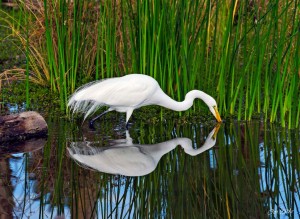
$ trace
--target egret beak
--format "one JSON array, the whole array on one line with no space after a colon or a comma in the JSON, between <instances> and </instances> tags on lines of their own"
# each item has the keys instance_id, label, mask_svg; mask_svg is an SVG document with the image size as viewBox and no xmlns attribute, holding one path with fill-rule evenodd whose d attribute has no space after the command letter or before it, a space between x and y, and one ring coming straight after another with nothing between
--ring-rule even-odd
<instances>
[{"instance_id":1,"label":"egret beak","mask_svg":"<svg viewBox=\"0 0 300 219\"><path fill-rule=\"evenodd\" d=\"M220 126L219 122L214 129L214 133L212 137L214 139L216 139L216 137L220 127Z\"/></svg>"},{"instance_id":2,"label":"egret beak","mask_svg":"<svg viewBox=\"0 0 300 219\"><path fill-rule=\"evenodd\" d=\"M216 119L218 122L222 122L222 120L218 111L217 107L215 106L214 108L215 112L216 116L215 114Z\"/></svg>"}]
</instances>

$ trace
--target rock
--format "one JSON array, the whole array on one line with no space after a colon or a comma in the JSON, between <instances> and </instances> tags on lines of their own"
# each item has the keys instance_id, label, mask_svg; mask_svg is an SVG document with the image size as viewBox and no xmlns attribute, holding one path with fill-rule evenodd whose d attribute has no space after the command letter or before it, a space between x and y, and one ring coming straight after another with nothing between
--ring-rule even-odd
<instances>
[{"instance_id":1,"label":"rock","mask_svg":"<svg viewBox=\"0 0 300 219\"><path fill-rule=\"evenodd\" d=\"M18 114L14 114L0 117L0 143L2 142L15 141L19 141L27 139L34 137L43 137L47 136L48 128L47 124L43 117L38 113L33 111L26 111L28 112L23 112Z\"/></svg>"}]
</instances>

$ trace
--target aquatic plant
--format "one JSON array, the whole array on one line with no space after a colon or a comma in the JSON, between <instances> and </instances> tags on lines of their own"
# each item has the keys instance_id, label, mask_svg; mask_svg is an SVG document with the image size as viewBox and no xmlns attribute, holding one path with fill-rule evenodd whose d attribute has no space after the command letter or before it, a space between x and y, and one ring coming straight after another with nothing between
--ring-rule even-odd
<instances>
[{"instance_id":1,"label":"aquatic plant","mask_svg":"<svg viewBox=\"0 0 300 219\"><path fill-rule=\"evenodd\" d=\"M170 1L144 1L136 0L94 2L46 0L38 4L24 4L24 12L32 14L29 27L29 56L30 77L34 73L42 84L48 84L54 92L60 92L61 109L65 110L67 96L82 84L87 81L118 76L131 73L139 73L151 75L158 81L164 91L173 98L183 100L187 91L196 88L204 91L217 98L218 105L222 116L235 116L240 120L247 120L262 115L265 121L278 122L283 126L287 124L289 128L299 127L300 113L300 96L299 49L300 45L299 34L299 0L253 1L210 1L200 0L188 2L182 0ZM23 26L15 25L21 30L15 33L22 35L22 44L26 47ZM200 102L192 110L206 110Z\"/></svg>"}]
</instances>

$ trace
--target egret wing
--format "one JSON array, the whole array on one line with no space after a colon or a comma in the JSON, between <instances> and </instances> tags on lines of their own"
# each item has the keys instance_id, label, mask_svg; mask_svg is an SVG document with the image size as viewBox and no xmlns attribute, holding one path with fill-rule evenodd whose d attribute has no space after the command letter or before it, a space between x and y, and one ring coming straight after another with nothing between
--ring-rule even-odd
<instances>
[{"instance_id":1,"label":"egret wing","mask_svg":"<svg viewBox=\"0 0 300 219\"><path fill-rule=\"evenodd\" d=\"M127 78L124 77L120 78L116 78L108 80L103 81L99 83L93 84L92 86L85 89L86 96L91 100L110 106L123 107L134 107L139 105L151 97L151 96L157 88L158 84L154 80L154 84L152 80L144 80L140 78Z\"/></svg>"},{"instance_id":2,"label":"egret wing","mask_svg":"<svg viewBox=\"0 0 300 219\"><path fill-rule=\"evenodd\" d=\"M95 82L85 85L77 90L70 98L68 102L68 106L75 112L81 112L85 114L84 119L96 111L100 107L104 105L108 106L114 109L138 108L142 104L149 101L152 97L156 90L160 89L158 83L152 78L148 76L136 74L133 74L118 78L113 78L97 82Z\"/></svg>"}]
</instances>

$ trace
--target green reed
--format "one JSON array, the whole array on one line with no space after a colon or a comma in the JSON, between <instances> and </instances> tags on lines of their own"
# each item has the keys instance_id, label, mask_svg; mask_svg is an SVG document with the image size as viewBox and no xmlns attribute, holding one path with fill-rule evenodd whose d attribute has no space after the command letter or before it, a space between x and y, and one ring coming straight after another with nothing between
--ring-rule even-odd
<instances>
[{"instance_id":1,"label":"green reed","mask_svg":"<svg viewBox=\"0 0 300 219\"><path fill-rule=\"evenodd\" d=\"M73 53L74 43L77 50L76 43L72 40L77 39L78 34L75 27L73 29L71 41L72 42L71 51L67 50L69 49L64 46L70 41L67 40L68 38L67 22L69 18L67 10L69 6L66 1L59 1L57 5L53 4L56 3L53 1L49 3L48 1L44 1L45 22L46 49L48 53L48 60L50 75L50 80L51 88L55 90L59 90L61 106L61 110L64 110L65 104L67 97L67 86L66 75L67 71L72 71L69 73L72 82L76 74L72 74L76 69L76 61L72 55ZM67 54L71 54L71 66L68 65L69 58ZM54 36L53 32L56 33L57 41L54 41ZM77 20L74 20L73 25L75 26ZM73 12L76 14L76 11Z\"/></svg>"},{"instance_id":2,"label":"green reed","mask_svg":"<svg viewBox=\"0 0 300 219\"><path fill-rule=\"evenodd\" d=\"M181 1L171 2L160 1L155 3L147 1L138 1L133 4L129 1L125 1L122 5L123 33L124 39L127 35L131 51L124 50L130 58L126 65L135 71L150 75L156 78L163 89L171 96L181 100L190 89L201 89L209 93L217 98L220 110L224 116L234 115L241 119L249 120L256 114L264 113L265 120L279 121L284 127L286 123L290 128L299 126L299 97L299 50L297 46L299 42L299 12L298 1L277 1L273 2L263 1L260 4L246 1L242 2L235 1L229 2L225 0L220 2L201 1L185 2ZM130 73L127 66L125 72Z\"/></svg>"},{"instance_id":3,"label":"green reed","mask_svg":"<svg viewBox=\"0 0 300 219\"><path fill-rule=\"evenodd\" d=\"M199 0L187 2L182 0L170 1L129 0L100 2L64 1L44 1L43 9L38 13L26 6L28 12L33 13L39 30L45 30L38 40L30 35L35 29L29 29L29 66L40 84L48 83L53 91L60 93L61 110L64 110L68 95L83 83L91 80L119 76L132 73L139 73L151 75L156 79L166 93L177 100L183 100L186 93L192 89L201 89L216 98L222 117L234 116L241 120L250 120L254 117L263 116L265 121L278 122L291 128L299 127L300 110L299 47L299 0L253 1L230 1L226 0L216 1ZM200 101L191 110L209 112ZM39 22L42 17L45 21Z\"/></svg>"},{"instance_id":4,"label":"green reed","mask_svg":"<svg viewBox=\"0 0 300 219\"><path fill-rule=\"evenodd\" d=\"M29 48L30 50L29 43L29 26L28 26L30 22L29 20L30 18L28 13L24 13L25 15L25 26L26 34L25 32L26 46L25 54L26 58L26 73L25 71L26 77L25 79L26 89L25 95L26 99L26 108L29 108L30 106L30 102L29 97L30 99L29 88Z\"/></svg>"}]
</instances>

